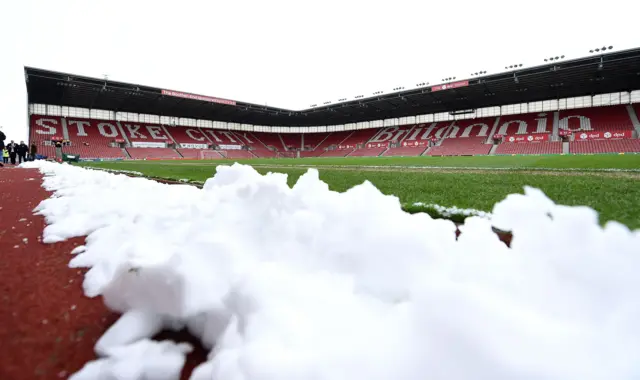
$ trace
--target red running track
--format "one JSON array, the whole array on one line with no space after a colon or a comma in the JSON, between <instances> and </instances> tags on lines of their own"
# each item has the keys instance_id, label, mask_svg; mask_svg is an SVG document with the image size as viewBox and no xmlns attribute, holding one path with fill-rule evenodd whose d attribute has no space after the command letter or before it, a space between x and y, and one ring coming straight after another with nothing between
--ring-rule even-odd
<instances>
[{"instance_id":1,"label":"red running track","mask_svg":"<svg viewBox=\"0 0 640 380\"><path fill-rule=\"evenodd\" d=\"M45 224L44 217L33 215L32 209L51 195L41 187L42 176L37 169L0 168L0 293L0 380L64 379L81 368L85 363L96 358L93 348L97 340L119 316L106 309L100 297L89 299L82 292L83 271L69 268L70 253L73 248L84 243L84 238L75 238L61 243L43 244L41 238ZM161 334L163 338L172 338L179 341L189 341L197 348L189 356L182 378L186 380L193 367L206 359L206 352L186 333Z\"/></svg>"}]
</instances>

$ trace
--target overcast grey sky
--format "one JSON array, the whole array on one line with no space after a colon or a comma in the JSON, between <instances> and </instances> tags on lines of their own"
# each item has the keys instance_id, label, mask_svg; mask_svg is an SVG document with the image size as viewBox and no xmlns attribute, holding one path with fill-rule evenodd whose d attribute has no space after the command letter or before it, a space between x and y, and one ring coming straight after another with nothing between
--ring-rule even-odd
<instances>
[{"instance_id":1,"label":"overcast grey sky","mask_svg":"<svg viewBox=\"0 0 640 380\"><path fill-rule=\"evenodd\" d=\"M445 77L455 76L461 79L476 71L501 72L505 65L520 63L526 66L542 64L545 57L565 54L569 58L587 55L590 48L613 45L616 50L640 45L640 3L636 0L610 0L605 3L571 0L508 1L504 0L451 0L434 2L423 0L330 0L320 1L288 0L237 0L225 1L171 0L0 0L0 124L9 138L24 139L27 135L26 98L23 70L24 65L91 76L109 75L110 79L294 109L383 90L387 92L398 86L409 88L424 80L435 84Z\"/></svg>"}]
</instances>

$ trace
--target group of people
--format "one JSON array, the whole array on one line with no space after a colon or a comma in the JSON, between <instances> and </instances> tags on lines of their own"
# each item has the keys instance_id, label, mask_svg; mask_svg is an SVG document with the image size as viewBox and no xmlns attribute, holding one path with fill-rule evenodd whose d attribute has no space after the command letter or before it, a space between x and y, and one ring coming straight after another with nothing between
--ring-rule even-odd
<instances>
[{"instance_id":1,"label":"group of people","mask_svg":"<svg viewBox=\"0 0 640 380\"><path fill-rule=\"evenodd\" d=\"M0 151L2 154L2 162L0 162L0 166L10 163L14 165L17 163L21 163L26 161L35 159L35 156L37 152L37 148L35 144L32 144L31 149L22 141L18 144L12 140L7 144L5 145L6 136L0 129Z\"/></svg>"}]
</instances>

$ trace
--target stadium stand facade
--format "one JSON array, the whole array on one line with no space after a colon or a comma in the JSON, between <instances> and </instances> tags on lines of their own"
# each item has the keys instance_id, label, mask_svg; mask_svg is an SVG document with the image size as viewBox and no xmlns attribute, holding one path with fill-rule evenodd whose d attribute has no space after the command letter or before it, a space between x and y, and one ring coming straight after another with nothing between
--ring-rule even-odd
<instances>
[{"instance_id":1,"label":"stadium stand facade","mask_svg":"<svg viewBox=\"0 0 640 380\"><path fill-rule=\"evenodd\" d=\"M426 156L457 155L607 153L637 152L640 129L640 49L632 49L529 68L519 68L506 72L388 94L378 94L336 104L295 111L223 99L29 68L25 68L30 118L30 142L36 144L40 153L47 156L78 155L84 159L233 159L289 157Z\"/></svg>"},{"instance_id":2,"label":"stadium stand facade","mask_svg":"<svg viewBox=\"0 0 640 380\"><path fill-rule=\"evenodd\" d=\"M562 154L564 143L569 146L567 153L605 153L640 152L639 127L633 123L637 117L636 108L628 104L540 113L396 126L350 131L311 133L272 133L209 129L198 127L181 127L109 120L91 120L80 118L31 115L30 140L39 146L39 151L55 157L54 141L65 141L61 153L76 154L88 159L98 158L103 159L239 159L285 157L284 153L291 153L295 156L308 157L438 156L504 154Z\"/></svg>"}]
</instances>

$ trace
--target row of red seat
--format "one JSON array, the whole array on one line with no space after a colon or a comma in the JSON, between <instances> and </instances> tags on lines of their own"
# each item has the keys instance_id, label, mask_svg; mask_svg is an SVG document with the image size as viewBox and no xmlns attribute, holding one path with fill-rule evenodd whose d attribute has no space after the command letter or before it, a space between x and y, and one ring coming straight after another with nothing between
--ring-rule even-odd
<instances>
[{"instance_id":1,"label":"row of red seat","mask_svg":"<svg viewBox=\"0 0 640 380\"><path fill-rule=\"evenodd\" d=\"M54 155L53 148L42 144L55 136L71 140L71 146L64 147L65 152L88 158L193 158L240 158L275 157L281 152L304 149L300 155L304 157L376 156L429 155L471 155L488 154L493 146L490 137L497 134L507 136L549 136L555 124L559 129L574 132L599 132L613 134L623 132L630 138L634 130L633 119L637 113L632 106L611 106L594 108L548 112L402 126L339 132L296 134L231 131L209 129L194 127L176 127L121 121L111 121L32 115L31 120L30 140L40 146L39 150L44 154ZM545 141L532 143L504 143L498 146L495 154L550 154L561 153L561 144ZM166 143L176 143L177 149L154 147L121 148L112 146L115 139L135 143L153 143L161 147ZM206 153L211 144L219 146L219 153ZM590 141L586 144L571 143L577 146L601 146L597 143ZM232 147L246 146L250 150L237 150ZM605 148L586 148L598 151ZM429 148L436 140L438 145Z\"/></svg>"}]
</instances>

